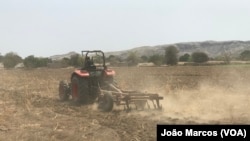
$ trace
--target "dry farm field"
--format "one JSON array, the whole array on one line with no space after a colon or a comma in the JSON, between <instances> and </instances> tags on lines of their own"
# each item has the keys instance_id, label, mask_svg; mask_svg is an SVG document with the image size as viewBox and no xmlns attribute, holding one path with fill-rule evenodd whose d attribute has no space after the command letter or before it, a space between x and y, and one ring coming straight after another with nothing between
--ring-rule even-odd
<instances>
[{"instance_id":1,"label":"dry farm field","mask_svg":"<svg viewBox=\"0 0 250 141\"><path fill-rule=\"evenodd\" d=\"M250 111L246 109L250 106L250 66L244 65L238 65L232 66L186 66L164 67L127 67L113 68L116 72L115 80L122 89L133 90L137 90L161 94L165 99L161 101L164 111L132 111L128 113L118 108L108 113L104 113L97 110L95 105L86 105L76 106L68 102L60 102L58 96L58 85L60 80L65 80L69 81L70 75L74 69L70 68L66 69L45 69L23 70L0 70L0 140L11 141L41 141L48 140L52 141L67 140L78 141L76 140L101 141L105 140L122 141L140 141L138 140L151 141L156 140L156 124L160 123L171 124L225 124L250 124Z\"/></svg>"}]
</instances>

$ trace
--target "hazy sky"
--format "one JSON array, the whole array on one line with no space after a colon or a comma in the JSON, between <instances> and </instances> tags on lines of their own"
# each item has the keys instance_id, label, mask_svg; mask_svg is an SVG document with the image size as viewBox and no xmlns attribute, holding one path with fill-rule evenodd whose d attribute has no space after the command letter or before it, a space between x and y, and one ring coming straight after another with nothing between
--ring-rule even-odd
<instances>
[{"instance_id":1,"label":"hazy sky","mask_svg":"<svg viewBox=\"0 0 250 141\"><path fill-rule=\"evenodd\" d=\"M101 49L105 51L114 51L130 49L136 47L149 45L149 46L182 42L212 40L220 41L229 40L250 40L250 0L0 0L0 53L3 55L8 52L13 51L24 57L31 55L47 57L52 55L68 53L70 51L80 52L82 50L86 50Z\"/></svg>"}]
</instances>

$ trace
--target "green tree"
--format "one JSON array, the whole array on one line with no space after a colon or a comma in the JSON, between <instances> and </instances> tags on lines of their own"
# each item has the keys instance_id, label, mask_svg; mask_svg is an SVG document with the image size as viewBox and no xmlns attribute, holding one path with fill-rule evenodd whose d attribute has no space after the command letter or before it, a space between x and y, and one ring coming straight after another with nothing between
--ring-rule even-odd
<instances>
[{"instance_id":1,"label":"green tree","mask_svg":"<svg viewBox=\"0 0 250 141\"><path fill-rule=\"evenodd\" d=\"M52 62L51 59L47 58L38 58L33 56L35 55L31 55L27 57L26 57L23 62L25 67L28 68L32 68L43 67L47 67L48 65L48 63Z\"/></svg>"},{"instance_id":2,"label":"green tree","mask_svg":"<svg viewBox=\"0 0 250 141\"><path fill-rule=\"evenodd\" d=\"M70 64L70 59L65 57L61 60L60 59L60 63L61 67L68 67Z\"/></svg>"},{"instance_id":3,"label":"green tree","mask_svg":"<svg viewBox=\"0 0 250 141\"><path fill-rule=\"evenodd\" d=\"M117 63L118 61L119 63L119 58L117 56L113 55L109 55L108 59L107 57L106 60L108 62L112 65Z\"/></svg>"},{"instance_id":4,"label":"green tree","mask_svg":"<svg viewBox=\"0 0 250 141\"><path fill-rule=\"evenodd\" d=\"M185 54L179 57L179 61L184 62L188 62L190 58L190 55L187 53L185 53Z\"/></svg>"},{"instance_id":5,"label":"green tree","mask_svg":"<svg viewBox=\"0 0 250 141\"><path fill-rule=\"evenodd\" d=\"M157 54L150 56L148 60L148 62L151 62L158 66L159 66L163 64L164 56Z\"/></svg>"},{"instance_id":6,"label":"green tree","mask_svg":"<svg viewBox=\"0 0 250 141\"><path fill-rule=\"evenodd\" d=\"M176 65L178 62L178 58L177 57L178 51L176 47L174 46L170 46L166 48L165 51L165 60L167 65Z\"/></svg>"},{"instance_id":7,"label":"green tree","mask_svg":"<svg viewBox=\"0 0 250 141\"><path fill-rule=\"evenodd\" d=\"M202 52L194 52L193 54L192 52L192 56L191 54L193 62L199 63L203 63L208 61L209 59L208 55L206 53Z\"/></svg>"},{"instance_id":8,"label":"green tree","mask_svg":"<svg viewBox=\"0 0 250 141\"><path fill-rule=\"evenodd\" d=\"M16 53L10 52L6 54L5 55L3 58L3 63L5 68L14 68L17 64L22 62L22 58L18 55Z\"/></svg>"},{"instance_id":9,"label":"green tree","mask_svg":"<svg viewBox=\"0 0 250 141\"><path fill-rule=\"evenodd\" d=\"M38 60L38 67L47 67L49 62L50 63L53 61L51 59L47 58L37 58Z\"/></svg>"},{"instance_id":10,"label":"green tree","mask_svg":"<svg viewBox=\"0 0 250 141\"><path fill-rule=\"evenodd\" d=\"M128 62L129 66L134 66L138 64L140 60L139 57L138 57L136 52L129 52L129 54L126 60Z\"/></svg>"},{"instance_id":11,"label":"green tree","mask_svg":"<svg viewBox=\"0 0 250 141\"><path fill-rule=\"evenodd\" d=\"M71 66L78 67L82 66L82 62L83 64L82 60L83 60L81 56L78 54L74 54L76 55L71 55L69 62Z\"/></svg>"},{"instance_id":12,"label":"green tree","mask_svg":"<svg viewBox=\"0 0 250 141\"><path fill-rule=\"evenodd\" d=\"M149 60L149 58L147 56L143 55L142 57L141 55L141 60L144 62L148 62Z\"/></svg>"},{"instance_id":13,"label":"green tree","mask_svg":"<svg viewBox=\"0 0 250 141\"><path fill-rule=\"evenodd\" d=\"M26 57L23 62L24 62L24 66L27 68L34 68L38 66L38 62L37 57L36 59L33 55L29 55L31 56Z\"/></svg>"},{"instance_id":14,"label":"green tree","mask_svg":"<svg viewBox=\"0 0 250 141\"><path fill-rule=\"evenodd\" d=\"M250 50L247 50L243 51L240 55L240 59L243 61L249 61L250 59Z\"/></svg>"}]
</instances>

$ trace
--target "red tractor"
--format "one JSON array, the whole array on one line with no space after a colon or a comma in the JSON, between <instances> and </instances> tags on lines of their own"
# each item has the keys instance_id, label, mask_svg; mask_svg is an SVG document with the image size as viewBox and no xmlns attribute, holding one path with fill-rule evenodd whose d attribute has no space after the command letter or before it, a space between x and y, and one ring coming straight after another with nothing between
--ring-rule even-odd
<instances>
[{"instance_id":1,"label":"red tractor","mask_svg":"<svg viewBox=\"0 0 250 141\"><path fill-rule=\"evenodd\" d=\"M59 98L63 101L68 100L70 96L75 103L91 104L97 101L98 105L98 108L103 111L112 111L114 103L117 105L124 105L125 109L130 110L130 104L134 104L136 108L145 109L143 108L147 106L149 108L148 100L152 101L155 108L160 109L159 100L164 99L157 94L153 94L143 93L135 91L126 91L119 89L115 84L114 86L113 78L115 74L115 70L108 69L105 63L105 56L103 52L99 50L92 51L82 51L82 55L84 59L84 63L82 68L75 70L71 75L71 80L70 84L65 81L60 81L59 86Z\"/></svg>"}]
</instances>

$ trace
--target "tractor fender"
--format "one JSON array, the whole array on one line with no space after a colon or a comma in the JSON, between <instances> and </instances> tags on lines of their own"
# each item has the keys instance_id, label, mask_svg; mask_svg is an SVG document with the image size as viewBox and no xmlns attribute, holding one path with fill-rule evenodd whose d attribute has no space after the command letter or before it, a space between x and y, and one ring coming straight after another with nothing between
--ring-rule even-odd
<instances>
[{"instance_id":1,"label":"tractor fender","mask_svg":"<svg viewBox=\"0 0 250 141\"><path fill-rule=\"evenodd\" d=\"M106 69L105 71L104 69L106 76L114 76L115 75L115 71L110 69Z\"/></svg>"},{"instance_id":2,"label":"tractor fender","mask_svg":"<svg viewBox=\"0 0 250 141\"><path fill-rule=\"evenodd\" d=\"M71 78L75 75L79 76L80 77L89 77L90 75L88 71L84 70L76 69L78 70L76 70L72 73Z\"/></svg>"}]
</instances>

